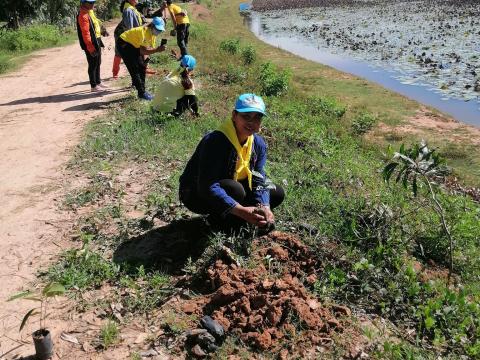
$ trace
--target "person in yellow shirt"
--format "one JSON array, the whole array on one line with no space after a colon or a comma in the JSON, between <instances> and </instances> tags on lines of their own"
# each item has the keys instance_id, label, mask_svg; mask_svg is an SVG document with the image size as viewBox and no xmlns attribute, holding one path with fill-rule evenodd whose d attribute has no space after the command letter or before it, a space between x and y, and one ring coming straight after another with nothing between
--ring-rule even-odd
<instances>
[{"instance_id":1,"label":"person in yellow shirt","mask_svg":"<svg viewBox=\"0 0 480 360\"><path fill-rule=\"evenodd\" d=\"M118 39L118 50L131 76L133 84L137 90L139 98L150 101L153 99L153 96L145 90L145 86L146 64L144 59L144 55L149 55L166 50L163 44L157 47L156 42L157 36L165 30L165 24L163 19L155 16L150 24L130 29L122 33Z\"/></svg>"},{"instance_id":2,"label":"person in yellow shirt","mask_svg":"<svg viewBox=\"0 0 480 360\"><path fill-rule=\"evenodd\" d=\"M170 14L177 39L177 44L180 49L181 55L182 57L188 54L187 46L188 46L189 31L190 23L186 10L177 5L172 3L172 0L166 0L168 10Z\"/></svg>"}]
</instances>

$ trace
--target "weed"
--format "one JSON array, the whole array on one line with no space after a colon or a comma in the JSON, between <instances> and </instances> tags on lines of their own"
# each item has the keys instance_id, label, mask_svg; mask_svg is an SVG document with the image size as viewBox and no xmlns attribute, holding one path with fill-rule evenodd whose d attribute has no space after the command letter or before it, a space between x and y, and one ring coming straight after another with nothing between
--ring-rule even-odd
<instances>
[{"instance_id":1,"label":"weed","mask_svg":"<svg viewBox=\"0 0 480 360\"><path fill-rule=\"evenodd\" d=\"M140 353L136 352L134 352L130 354L130 360L142 360L142 355L141 357Z\"/></svg>"},{"instance_id":2,"label":"weed","mask_svg":"<svg viewBox=\"0 0 480 360\"><path fill-rule=\"evenodd\" d=\"M338 103L335 99L327 98L312 97L307 100L312 112L319 111L327 115L336 117L337 118L341 118L345 114L346 110L345 106Z\"/></svg>"},{"instance_id":3,"label":"weed","mask_svg":"<svg viewBox=\"0 0 480 360\"><path fill-rule=\"evenodd\" d=\"M255 62L257 58L257 56L255 48L251 45L247 45L247 46L243 48L241 52L241 56L245 65L249 65Z\"/></svg>"},{"instance_id":4,"label":"weed","mask_svg":"<svg viewBox=\"0 0 480 360\"><path fill-rule=\"evenodd\" d=\"M226 72L223 78L223 82L226 84L232 84L241 83L245 80L246 76L246 74L242 67L231 65L233 64L228 64L226 71Z\"/></svg>"},{"instance_id":5,"label":"weed","mask_svg":"<svg viewBox=\"0 0 480 360\"><path fill-rule=\"evenodd\" d=\"M118 266L106 260L100 255L89 250L88 246L84 246L81 250L76 249L68 250L61 255L59 262L48 269L47 273L47 277L53 281L59 282L68 289L73 288L83 289L100 286L105 281L114 280L118 274L120 270Z\"/></svg>"},{"instance_id":6,"label":"weed","mask_svg":"<svg viewBox=\"0 0 480 360\"><path fill-rule=\"evenodd\" d=\"M352 130L354 134L358 135L362 135L366 133L371 130L376 123L377 122L376 118L372 115L366 112L364 112L356 116L352 122Z\"/></svg>"},{"instance_id":7,"label":"weed","mask_svg":"<svg viewBox=\"0 0 480 360\"><path fill-rule=\"evenodd\" d=\"M240 51L240 39L238 38L235 38L231 39L227 39L223 40L220 44L220 49L221 51L229 53L233 55L239 53Z\"/></svg>"},{"instance_id":8,"label":"weed","mask_svg":"<svg viewBox=\"0 0 480 360\"><path fill-rule=\"evenodd\" d=\"M118 342L120 333L116 323L114 321L110 320L100 328L100 341L103 348L106 349L115 344Z\"/></svg>"},{"instance_id":9,"label":"weed","mask_svg":"<svg viewBox=\"0 0 480 360\"><path fill-rule=\"evenodd\" d=\"M165 313L164 313L161 321L161 325L165 331L169 333L174 335L178 335L189 329L190 325L196 318L194 315L188 316L182 313L175 312L174 310L169 310Z\"/></svg>"},{"instance_id":10,"label":"weed","mask_svg":"<svg viewBox=\"0 0 480 360\"><path fill-rule=\"evenodd\" d=\"M278 71L274 65L270 62L262 64L260 72L261 94L268 96L278 96L286 92L289 86L290 77L290 73L287 71Z\"/></svg>"}]
</instances>

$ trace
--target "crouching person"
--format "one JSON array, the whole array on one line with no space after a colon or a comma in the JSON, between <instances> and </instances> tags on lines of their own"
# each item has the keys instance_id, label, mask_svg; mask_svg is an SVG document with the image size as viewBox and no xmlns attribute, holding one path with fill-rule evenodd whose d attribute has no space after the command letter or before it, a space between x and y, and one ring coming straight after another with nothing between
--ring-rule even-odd
<instances>
[{"instance_id":1,"label":"crouching person","mask_svg":"<svg viewBox=\"0 0 480 360\"><path fill-rule=\"evenodd\" d=\"M165 113L170 113L175 116L179 116L185 111L189 109L194 116L199 116L198 101L195 92L195 88L191 73L196 65L196 59L190 55L186 55L181 58L179 68L171 73L163 79L157 87L153 102L153 108L158 111Z\"/></svg>"},{"instance_id":2,"label":"crouching person","mask_svg":"<svg viewBox=\"0 0 480 360\"><path fill-rule=\"evenodd\" d=\"M196 213L209 215L208 220L215 227L225 230L230 229L236 229L247 223L255 225L264 231L273 230L275 220L272 210L283 202L284 196L284 191L279 185L267 186L264 167L267 159L267 147L263 138L257 134L260 128L262 118L265 114L265 105L261 98L253 94L242 94L237 99L231 116L216 130L203 137L180 178L180 186L179 193L180 199L189 210Z\"/></svg>"}]
</instances>

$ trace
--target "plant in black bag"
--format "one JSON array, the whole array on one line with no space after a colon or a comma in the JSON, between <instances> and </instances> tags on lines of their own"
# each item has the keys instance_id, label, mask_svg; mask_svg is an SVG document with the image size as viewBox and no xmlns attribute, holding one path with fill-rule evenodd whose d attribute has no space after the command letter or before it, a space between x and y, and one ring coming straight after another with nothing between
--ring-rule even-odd
<instances>
[{"instance_id":1,"label":"plant in black bag","mask_svg":"<svg viewBox=\"0 0 480 360\"><path fill-rule=\"evenodd\" d=\"M40 307L33 308L26 313L22 320L19 331L23 331L22 330L31 316L39 315L39 329L33 332L32 335L34 342L36 355L36 359L43 360L47 360L53 356L53 344L50 332L45 326L45 322L47 315L47 311L48 299L55 297L55 296L64 294L66 290L61 284L52 282L45 286L41 292L33 292L29 290L21 292L10 297L7 301L11 301L17 299L25 299L38 302L40 303Z\"/></svg>"}]
</instances>

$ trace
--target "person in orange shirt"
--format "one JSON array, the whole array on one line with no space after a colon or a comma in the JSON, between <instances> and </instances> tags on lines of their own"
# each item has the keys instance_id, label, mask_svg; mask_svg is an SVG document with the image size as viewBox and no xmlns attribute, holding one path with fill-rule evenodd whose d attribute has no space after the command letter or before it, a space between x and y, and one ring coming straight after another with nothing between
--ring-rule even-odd
<instances>
[{"instance_id":1,"label":"person in orange shirt","mask_svg":"<svg viewBox=\"0 0 480 360\"><path fill-rule=\"evenodd\" d=\"M93 11L95 0L81 0L81 4L79 12L77 15L77 32L81 48L84 50L87 58L88 66L88 74L92 92L103 92L107 87L103 85L100 76L101 54L101 48L104 47L101 37L102 30L100 21L96 17Z\"/></svg>"}]
</instances>

